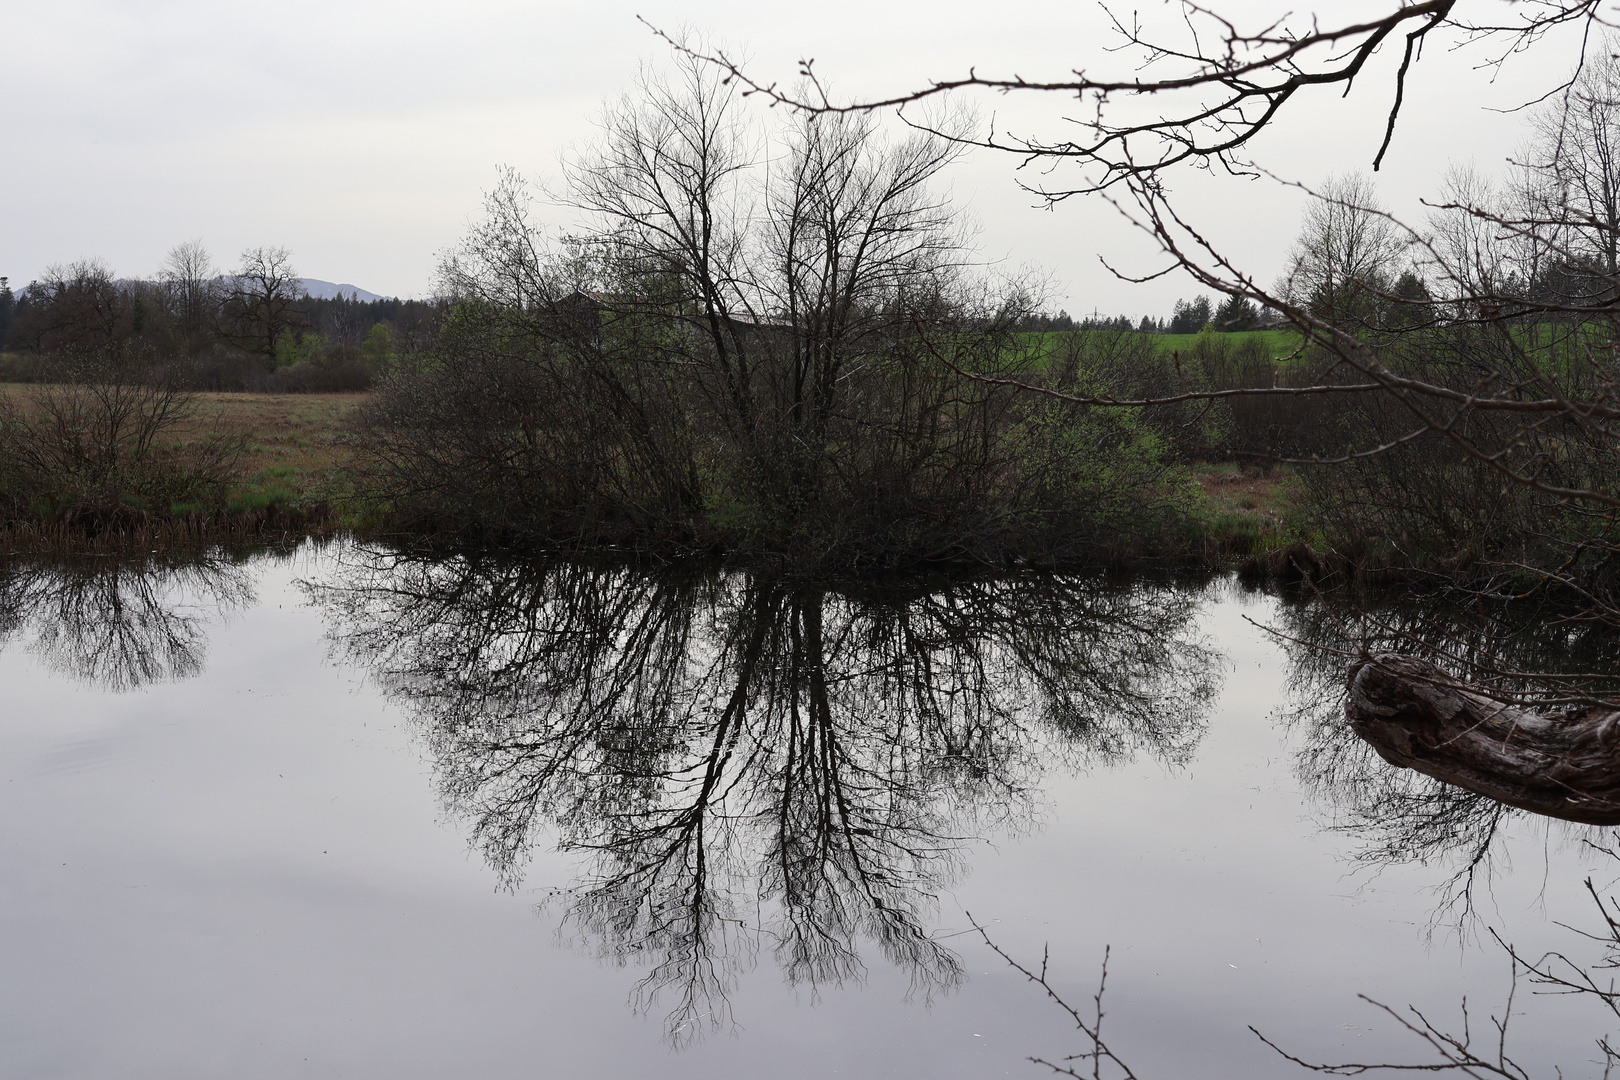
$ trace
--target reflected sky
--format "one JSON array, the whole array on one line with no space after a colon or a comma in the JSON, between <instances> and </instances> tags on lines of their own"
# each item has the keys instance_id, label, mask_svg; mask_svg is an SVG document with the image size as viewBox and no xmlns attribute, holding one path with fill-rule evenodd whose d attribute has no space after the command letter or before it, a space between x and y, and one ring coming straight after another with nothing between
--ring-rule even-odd
<instances>
[{"instance_id":1,"label":"reflected sky","mask_svg":"<svg viewBox=\"0 0 1620 1080\"><path fill-rule=\"evenodd\" d=\"M556 902L569 926L603 955L648 967L636 996L647 1008L665 1008L673 1042L732 1023L729 993L763 948L793 984L815 990L864 978L868 950L902 971L923 1001L962 982L961 958L933 936L940 890L960 878L968 847L992 831L1031 832L1045 774L1146 757L1172 766L1193 756L1218 679L1216 654L1194 638L1195 591L1109 585L1097 579L1040 575L944 579L840 590L772 582L741 573L697 574L458 559L433 562L357 553L311 597L330 615L334 643L405 705L432 754L443 799L508 888L517 888L530 853L543 837L584 858Z\"/></svg>"},{"instance_id":2,"label":"reflected sky","mask_svg":"<svg viewBox=\"0 0 1620 1080\"><path fill-rule=\"evenodd\" d=\"M0 562L0 649L17 637L27 637L29 649L54 671L117 692L159 682L189 678L200 673L206 660L208 626L253 602L252 574L239 562L216 554L182 558L111 555L51 563Z\"/></svg>"},{"instance_id":3,"label":"reflected sky","mask_svg":"<svg viewBox=\"0 0 1620 1080\"><path fill-rule=\"evenodd\" d=\"M1074 1051L1060 1017L965 934L969 910L1013 953L1034 959L1050 944L1054 972L1079 998L1090 992L1103 945L1112 944L1110 1025L1141 1076L1296 1076L1246 1031L1252 1023L1304 1055L1330 1059L1403 1047L1354 996L1415 1003L1450 1018L1460 995L1494 1003L1507 967L1479 931L1488 921L1528 948L1570 944L1554 923L1586 919L1581 879L1614 880L1612 863L1523 814L1496 823L1492 876L1477 885L1473 933L1434 935L1435 895L1467 853L1440 845L1360 871L1369 836L1337 829L1354 803L1303 765L1324 743L1294 717L1308 689L1297 655L1244 618L1295 629L1287 604L1220 584L1204 589L1009 576L786 591L744 577L402 560L349 549L305 550L243 563L231 604L201 581L156 591L196 629L197 662L157 678L107 680L40 647L40 625L14 622L0 650L0 854L0 1066L18 1076L1035 1076L1025 1057ZM1595 1031L1593 1017L1534 1000L1526 1058L1564 1060Z\"/></svg>"},{"instance_id":4,"label":"reflected sky","mask_svg":"<svg viewBox=\"0 0 1620 1080\"><path fill-rule=\"evenodd\" d=\"M1394 863L1430 864L1451 874L1437 882L1436 924L1464 925L1475 913L1475 891L1496 871L1504 832L1516 821L1567 843L1605 843L1612 830L1547 819L1409 769L1393 768L1344 721L1346 658L1389 651L1424 657L1479 685L1508 693L1523 692L1533 706L1538 696L1564 696L1576 689L1612 697L1619 689L1614 682L1582 676L1612 669L1613 637L1592 623L1562 621L1557 611L1483 609L1477 604L1448 605L1439 597L1352 596L1335 603L1297 596L1278 607L1274 624L1289 664L1287 699L1281 711L1293 735L1296 774L1330 826L1359 842L1351 859L1370 872ZM1543 678L1504 676L1503 672L1535 673ZM1570 677L1568 683L1549 682L1548 677Z\"/></svg>"}]
</instances>

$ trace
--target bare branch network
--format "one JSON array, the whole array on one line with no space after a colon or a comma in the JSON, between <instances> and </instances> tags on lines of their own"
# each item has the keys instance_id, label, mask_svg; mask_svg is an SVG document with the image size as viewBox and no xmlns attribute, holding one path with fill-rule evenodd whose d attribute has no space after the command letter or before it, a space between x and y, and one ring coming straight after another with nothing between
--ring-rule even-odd
<instances>
[{"instance_id":1,"label":"bare branch network","mask_svg":"<svg viewBox=\"0 0 1620 1080\"><path fill-rule=\"evenodd\" d=\"M1046 139L991 132L975 137L936 131L959 142L1020 155L1025 162L1076 162L1097 167L1072 188L1032 188L1054 203L1077 194L1102 191L1130 178L1151 177L1171 166L1190 162L1252 176L1255 167L1241 156L1248 144L1311 89L1338 88L1347 96L1374 56L1389 43L1399 44L1403 54L1394 78L1383 140L1372 162L1376 172L1390 148L1406 98L1407 80L1427 41L1445 35L1447 47L1477 46L1487 50L1479 66L1495 68L1539 42L1550 31L1568 25L1608 25L1599 15L1600 0L1509 0L1516 19L1477 22L1460 13L1458 0L1399 3L1377 18L1323 27L1313 14L1307 27L1295 27L1287 17L1247 32L1209 6L1181 0L1182 41L1163 40L1145 31L1138 16L1126 19L1103 5L1119 41L1111 52L1135 63L1132 75L1098 76L1081 67L1055 79L984 75L974 68L959 78L931 80L926 86L886 97L841 102L834 100L819 77L813 59L801 59L794 88L757 78L723 49L708 50L647 24L677 51L715 66L748 95L814 115L897 110L968 91L1054 94L1084 103L1086 115L1066 119L1086 133L1085 138ZM1113 105L1170 99L1162 114L1138 120L1112 118Z\"/></svg>"},{"instance_id":2,"label":"bare branch network","mask_svg":"<svg viewBox=\"0 0 1620 1080\"><path fill-rule=\"evenodd\" d=\"M1042 168L1042 185L1024 185L1051 203L1093 193L1129 220L1163 260L1151 273L1115 275L1139 283L1179 272L1238 303L1269 309L1301 334L1292 354L1239 366L1200 345L1161 377L1133 378L1112 344L1064 345L1080 362L1053 356L1050 370L969 363L946 335L919 327L915 337L940 371L990 390L1010 390L1078 411L1136 413L1188 453L1267 464L1294 464L1320 514L1339 514L1339 536L1410 559L1427 542L1432 556L1494 576L1486 591L1500 598L1555 584L1600 622L1620 623L1620 319L1620 48L1612 13L1593 0L1391 2L1372 18L1305 15L1247 27L1212 5L1185 0L1169 7L1180 20L1149 22L1105 8L1116 36L1106 72L1087 64L1056 78L984 74L979 69L884 97L836 99L807 58L791 87L753 73L727 53L658 32L684 59L706 65L734 90L815 120L895 109L904 123L952 143L1009 152L1019 169ZM1526 136L1501 179L1455 170L1427 203L1427 219L1405 223L1382 207L1369 180L1347 174L1313 188L1280 179L1254 158L1254 138L1326 91L1377 95L1384 114L1380 143L1365 150L1375 172L1394 151L1402 111L1421 107L1424 49L1468 52L1484 79L1530 53L1551 84L1507 112L1523 114ZM1282 279L1268 283L1234 257L1173 196L1167 178L1179 164L1268 179L1303 190L1311 201ZM1082 109L1063 118L1063 137L1016 136L996 130L969 135L923 118L919 106L982 93L1043 95Z\"/></svg>"},{"instance_id":3,"label":"bare branch network","mask_svg":"<svg viewBox=\"0 0 1620 1080\"><path fill-rule=\"evenodd\" d=\"M812 116L899 109L966 90L1056 94L1091 103L1084 141L965 135L924 123L915 125L949 140L1019 154L1024 162L1084 165L1080 184L1038 191L1051 202L1098 191L1146 233L1171 261L1156 277L1179 268L1210 288L1258 302L1286 316L1320 352L1353 377L1304 386L1237 387L1132 398L1071 392L1003 375L963 371L935 349L935 356L964 376L994 385L1018 387L1081 406L1144 408L1241 397L1385 394L1397 401L1410 419L1406 429L1335 454L1264 453L1269 460L1299 464L1342 464L1388 452L1432 433L1508 481L1551 496L1620 507L1620 496L1599 487L1551 480L1534 454L1523 453L1549 417L1571 421L1594 434L1620 417L1620 403L1603 377L1596 395L1574 396L1540 370L1514 378L1490 371L1463 387L1395 370L1385 361L1383 344L1308 294L1265 287L1232 263L1172 206L1160 177L1170 167L1187 161L1247 175L1270 175L1238 154L1309 88L1338 87L1347 95L1380 47L1398 41L1403 49L1382 144L1372 162L1376 171L1387 153L1406 97L1406 80L1424 44L1445 29L1448 47L1487 47L1479 66L1497 68L1563 25L1582 28L1581 54L1569 77L1546 96L1566 95L1581 82L1593 29L1607 27L1596 0L1526 0L1508 5L1515 18L1471 19L1455 0L1399 4L1378 18L1323 27L1314 16L1306 29L1283 20L1247 32L1209 6L1183 0L1184 43L1150 37L1139 21L1108 13L1120 40L1114 54L1136 58L1138 72L1130 77L1097 77L1081 68L1052 81L970 74L884 98L837 103L816 76L813 59L802 61L795 89L757 79L723 50L708 51L653 28L680 53L713 66L749 94ZM1450 201L1437 208L1539 250L1539 261L1586 268L1585 288L1527 295L1523 277L1482 281L1448 260L1420 230L1403 226L1375 205L1368 188L1340 198L1327 191L1318 197L1352 223L1378 218L1378 228L1403 232L1405 246L1426 248L1427 262L1451 288L1449 322L1606 315L1614 305L1616 221L1587 221L1587 232L1607 233L1610 257L1594 265L1569 243L1584 209L1554 195L1544 200L1539 216ZM1488 446L1464 431L1464 417L1487 411L1524 416L1524 429ZM1567 190L1564 162L1577 140L1561 130L1547 150L1548 190ZM1164 98L1175 106L1144 122L1112 122L1111 104ZM1398 303L1372 266L1340 272L1343 285Z\"/></svg>"}]
</instances>

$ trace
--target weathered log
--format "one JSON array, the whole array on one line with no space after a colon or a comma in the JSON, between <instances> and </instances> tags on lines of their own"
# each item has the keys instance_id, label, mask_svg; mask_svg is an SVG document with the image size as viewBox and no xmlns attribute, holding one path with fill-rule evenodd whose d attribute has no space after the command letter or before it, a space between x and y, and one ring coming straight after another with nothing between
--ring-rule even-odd
<instances>
[{"instance_id":1,"label":"weathered log","mask_svg":"<svg viewBox=\"0 0 1620 1080\"><path fill-rule=\"evenodd\" d=\"M1549 714L1496 701L1456 680L1425 660L1393 654L1378 654L1351 674L1346 712L1351 727L1391 764L1411 769L1515 807L1566 820L1597 825L1620 825L1620 711L1594 707Z\"/></svg>"}]
</instances>

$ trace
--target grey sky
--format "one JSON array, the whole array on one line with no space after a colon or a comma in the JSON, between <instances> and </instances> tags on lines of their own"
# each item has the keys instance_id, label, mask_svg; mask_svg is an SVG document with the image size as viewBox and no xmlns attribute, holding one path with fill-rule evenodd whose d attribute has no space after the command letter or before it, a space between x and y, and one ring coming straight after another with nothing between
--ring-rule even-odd
<instances>
[{"instance_id":1,"label":"grey sky","mask_svg":"<svg viewBox=\"0 0 1620 1080\"><path fill-rule=\"evenodd\" d=\"M292 249L299 272L404 297L428 293L437 252L457 239L502 162L543 178L570 144L588 140L600 101L627 88L639 61L662 62L667 52L635 18L716 36L770 77L791 80L796 58L809 55L837 90L864 96L903 89L977 65L982 72L1051 76L1078 65L1096 73L1116 65L1098 8L1073 2L929 3L834 0L789 6L709 0L610 0L593 4L329 0L257 6L196 2L0 2L0 99L7 103L0 183L0 273L24 283L50 263L100 255L121 275L150 274L171 244L197 236L227 265L246 246L279 243ZM1151 251L1102 202L1078 199L1048 214L1016 187L1012 160L982 151L954 168L950 184L978 222L984 256L1051 272L1054 308L1161 313L1191 286L1175 279L1138 287L1120 283L1097 263L1099 253L1132 272L1156 269ZM1567 36L1516 59L1496 81L1470 68L1485 55L1432 49L1419 67L1380 190L1395 209L1418 212L1417 197L1434 194L1449 163L1471 160L1493 173L1522 136L1522 118L1491 113L1554 85L1575 59ZM1381 133L1390 81L1373 70L1347 102L1330 91L1305 102L1259 149L1268 166L1312 184L1331 172L1368 166ZM1174 181L1197 217L1265 278L1279 270L1297 220L1300 197L1269 183L1190 175ZM1023 131L1057 132L1066 103L1052 96L981 101L980 116ZM1384 1L1316 4L1325 21L1388 9ZM1289 7L1247 0L1215 6L1244 17ZM1163 19L1167 5L1145 0L1143 15ZM1485 13L1504 4L1464 0Z\"/></svg>"}]
</instances>

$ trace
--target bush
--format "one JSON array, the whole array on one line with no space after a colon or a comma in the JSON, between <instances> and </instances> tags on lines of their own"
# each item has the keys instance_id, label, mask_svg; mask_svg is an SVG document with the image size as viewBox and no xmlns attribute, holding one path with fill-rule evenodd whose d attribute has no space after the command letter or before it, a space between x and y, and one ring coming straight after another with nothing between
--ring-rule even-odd
<instances>
[{"instance_id":1,"label":"bush","mask_svg":"<svg viewBox=\"0 0 1620 1080\"><path fill-rule=\"evenodd\" d=\"M176 504L217 499L235 476L235 465L245 447L241 436L219 430L182 445L171 441L176 428L191 417L193 402L163 368L128 350L110 346L53 356L47 368L49 380L26 391L0 396L0 519L11 520L59 516L119 518Z\"/></svg>"},{"instance_id":2,"label":"bush","mask_svg":"<svg viewBox=\"0 0 1620 1080\"><path fill-rule=\"evenodd\" d=\"M486 541L726 549L782 555L799 564L867 565L950 557L979 559L1092 557L1142 546L1185 506L1190 488L1162 437L1133 413L1080 407L966 378L940 363L916 328L896 333L882 356L851 373L813 442L788 423L736 424L695 367L646 360L634 349L568 347L560 340L523 340L500 312L468 304L452 316L437 367L385 381L358 419L358 487L384 501L396 524ZM980 324L954 334L940 321L932 334L966 357L1052 381L1013 349L1013 337ZM761 382L789 377L792 351L755 353Z\"/></svg>"},{"instance_id":3,"label":"bush","mask_svg":"<svg viewBox=\"0 0 1620 1080\"><path fill-rule=\"evenodd\" d=\"M1322 456L1343 455L1347 448L1389 447L1382 452L1302 471L1306 514L1318 530L1344 546L1391 548L1410 563L1440 569L1561 574L1595 596L1620 596L1612 512L1587 509L1558 490L1611 491L1620 463L1604 431L1573 412L1544 415L1530 425L1514 413L1467 408L1437 414L1435 429L1411 437L1424 424L1404 401L1383 393L1344 398L1322 424ZM1381 351L1385 363L1396 373L1473 395L1494 383L1516 385L1534 397L1555 393L1577 401L1594 395L1590 382L1606 375L1588 362L1581 327L1527 349L1528 331L1510 324L1483 326L1458 325L1410 332ZM1504 469L1535 482L1511 480Z\"/></svg>"}]
</instances>

